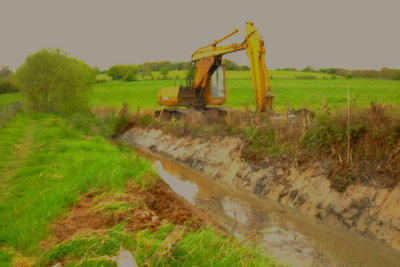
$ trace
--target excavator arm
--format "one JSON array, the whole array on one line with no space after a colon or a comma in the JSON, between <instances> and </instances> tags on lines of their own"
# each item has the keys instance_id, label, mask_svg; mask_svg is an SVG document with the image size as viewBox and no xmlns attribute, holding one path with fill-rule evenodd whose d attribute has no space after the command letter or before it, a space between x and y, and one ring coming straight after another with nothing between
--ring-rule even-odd
<instances>
[{"instance_id":1,"label":"excavator arm","mask_svg":"<svg viewBox=\"0 0 400 267\"><path fill-rule=\"evenodd\" d=\"M246 52L249 59L254 91L256 99L257 108L259 112L265 112L267 108L268 110L272 110L272 103L273 97L270 92L270 80L268 72L266 67L265 58L266 50L262 39L252 22L246 22Z\"/></svg>"}]
</instances>

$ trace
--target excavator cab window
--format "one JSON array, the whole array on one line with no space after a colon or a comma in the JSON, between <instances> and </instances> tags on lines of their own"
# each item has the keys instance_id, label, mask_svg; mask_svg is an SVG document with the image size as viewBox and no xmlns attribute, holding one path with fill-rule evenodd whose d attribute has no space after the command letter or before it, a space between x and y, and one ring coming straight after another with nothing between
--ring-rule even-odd
<instances>
[{"instance_id":1,"label":"excavator cab window","mask_svg":"<svg viewBox=\"0 0 400 267\"><path fill-rule=\"evenodd\" d=\"M220 65L220 67L219 65L213 74L212 73L211 81L212 97L215 98L225 98L226 93L225 82L225 67L224 65Z\"/></svg>"}]
</instances>

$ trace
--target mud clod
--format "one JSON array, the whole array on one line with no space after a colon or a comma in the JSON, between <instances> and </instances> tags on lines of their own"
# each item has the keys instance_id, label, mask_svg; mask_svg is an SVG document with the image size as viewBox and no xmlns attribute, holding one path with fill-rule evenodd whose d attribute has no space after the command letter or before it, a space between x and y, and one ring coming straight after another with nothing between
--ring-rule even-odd
<instances>
[{"instance_id":1,"label":"mud clod","mask_svg":"<svg viewBox=\"0 0 400 267\"><path fill-rule=\"evenodd\" d=\"M108 194L101 192L88 193L81 196L79 201L72 209L68 217L58 220L52 227L52 232L54 236L52 240L43 242L42 246L48 246L51 241L61 241L68 239L77 234L95 230L109 228L124 221L127 222L127 229L134 232L139 230L148 229L154 231L165 222L169 222L178 225L184 225L196 230L204 224L204 219L198 218L204 215L197 216L196 212L190 209L188 205L181 200L166 184L161 181L157 181L153 188L141 191L139 187L130 186L127 191L122 194Z\"/></svg>"}]
</instances>

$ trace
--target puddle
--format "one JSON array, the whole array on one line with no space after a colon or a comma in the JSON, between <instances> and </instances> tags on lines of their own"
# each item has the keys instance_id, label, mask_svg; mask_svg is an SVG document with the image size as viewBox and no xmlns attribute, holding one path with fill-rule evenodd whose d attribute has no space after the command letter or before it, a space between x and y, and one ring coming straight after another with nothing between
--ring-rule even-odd
<instances>
[{"instance_id":1,"label":"puddle","mask_svg":"<svg viewBox=\"0 0 400 267\"><path fill-rule=\"evenodd\" d=\"M289 207L285 207L276 202L260 198L238 190L231 185L218 181L173 160L156 155L150 152L137 149L140 154L153 162L153 167L175 192L204 211L212 219L220 225L227 231L255 246L262 245L270 256L282 263L294 266L369 266L373 267L390 266L400 266L400 253L373 240L360 236L345 229L325 223L318 219L301 213Z\"/></svg>"}]
</instances>

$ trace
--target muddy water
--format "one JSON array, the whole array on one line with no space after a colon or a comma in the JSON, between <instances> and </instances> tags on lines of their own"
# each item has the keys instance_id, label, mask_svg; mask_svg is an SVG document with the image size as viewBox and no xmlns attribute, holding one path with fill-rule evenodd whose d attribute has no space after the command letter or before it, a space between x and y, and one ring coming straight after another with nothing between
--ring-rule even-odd
<instances>
[{"instance_id":1,"label":"muddy water","mask_svg":"<svg viewBox=\"0 0 400 267\"><path fill-rule=\"evenodd\" d=\"M145 150L137 149L139 153L153 162L153 166L174 191L204 211L216 222L227 231L256 246L262 245L270 256L282 263L296 266L400 266L400 253L382 245L377 242L357 235L347 230L329 225L313 217L302 214L291 208L283 206L276 202L256 197L238 190L231 185L215 180L184 165Z\"/></svg>"}]
</instances>

